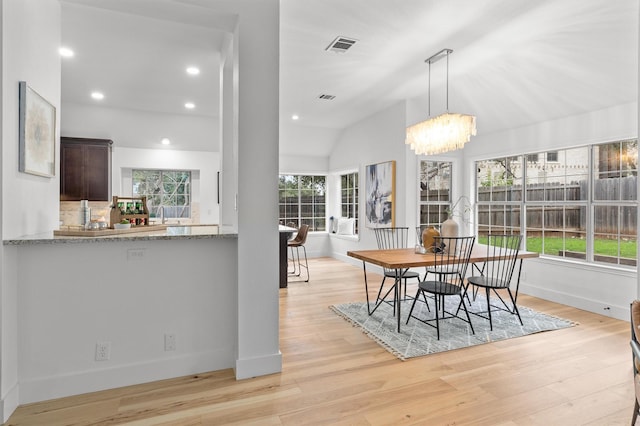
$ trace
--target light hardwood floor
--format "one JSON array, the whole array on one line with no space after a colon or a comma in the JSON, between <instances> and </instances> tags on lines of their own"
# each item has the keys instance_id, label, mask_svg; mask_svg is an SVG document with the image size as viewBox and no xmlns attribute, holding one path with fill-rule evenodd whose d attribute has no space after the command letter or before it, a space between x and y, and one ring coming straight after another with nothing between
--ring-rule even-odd
<instances>
[{"instance_id":1,"label":"light hardwood floor","mask_svg":"<svg viewBox=\"0 0 640 426\"><path fill-rule=\"evenodd\" d=\"M364 300L362 269L333 259L310 259L311 281L294 283L280 290L280 345L283 356L283 373L236 382L231 369L21 406L8 421L7 425L86 425L90 424L171 425L398 425L624 425L630 423L634 401L628 323L523 295L519 300L521 305L578 322L579 326L404 361L400 361L331 311L328 306L335 303Z\"/></svg>"}]
</instances>

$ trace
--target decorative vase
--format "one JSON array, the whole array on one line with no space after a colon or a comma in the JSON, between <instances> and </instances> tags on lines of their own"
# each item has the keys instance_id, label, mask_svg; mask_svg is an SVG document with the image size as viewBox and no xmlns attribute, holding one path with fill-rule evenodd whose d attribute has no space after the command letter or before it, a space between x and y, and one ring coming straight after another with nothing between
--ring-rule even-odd
<instances>
[{"instance_id":1,"label":"decorative vase","mask_svg":"<svg viewBox=\"0 0 640 426\"><path fill-rule=\"evenodd\" d=\"M457 222L450 217L441 224L441 236L446 238L447 237L457 237L459 232L459 226ZM455 247L450 247L451 244L447 244L449 245L443 249L448 253L455 253Z\"/></svg>"},{"instance_id":2,"label":"decorative vase","mask_svg":"<svg viewBox=\"0 0 640 426\"><path fill-rule=\"evenodd\" d=\"M430 248L433 247L435 241L435 237L441 236L439 232L435 227L431 226L424 229L422 233L422 244L424 248L428 251L430 251Z\"/></svg>"}]
</instances>

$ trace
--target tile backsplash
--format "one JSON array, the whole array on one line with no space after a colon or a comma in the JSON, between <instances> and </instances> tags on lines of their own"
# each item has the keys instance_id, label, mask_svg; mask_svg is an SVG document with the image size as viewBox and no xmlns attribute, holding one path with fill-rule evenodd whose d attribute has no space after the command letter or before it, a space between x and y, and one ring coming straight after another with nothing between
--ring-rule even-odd
<instances>
[{"instance_id":1,"label":"tile backsplash","mask_svg":"<svg viewBox=\"0 0 640 426\"><path fill-rule=\"evenodd\" d=\"M81 216L80 213L80 201L60 201L60 220L64 226L69 226L80 225ZM91 211L92 220L97 220L103 217L108 223L109 219L111 202L107 201L90 201L89 204Z\"/></svg>"},{"instance_id":2,"label":"tile backsplash","mask_svg":"<svg viewBox=\"0 0 640 426\"><path fill-rule=\"evenodd\" d=\"M62 226L73 226L80 225L80 201L60 201L60 213L59 218ZM91 209L92 220L97 220L103 217L108 223L110 219L110 211L111 201L89 201L89 206ZM176 219L168 218L166 222L171 223L190 224L200 224L199 203L193 202L191 208L192 217ZM152 223L155 220L151 219Z\"/></svg>"}]
</instances>

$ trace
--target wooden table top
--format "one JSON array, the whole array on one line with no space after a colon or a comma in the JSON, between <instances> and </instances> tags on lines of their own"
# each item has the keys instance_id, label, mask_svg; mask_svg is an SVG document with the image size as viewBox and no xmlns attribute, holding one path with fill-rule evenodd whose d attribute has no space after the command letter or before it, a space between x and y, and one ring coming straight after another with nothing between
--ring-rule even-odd
<instances>
[{"instance_id":1,"label":"wooden table top","mask_svg":"<svg viewBox=\"0 0 640 426\"><path fill-rule=\"evenodd\" d=\"M433 266L436 262L434 253L419 254L415 252L414 248L407 248L409 249L369 250L347 251L348 256L389 269L397 269L428 266ZM475 244L473 248L469 262L472 263L482 262L487 260L487 245ZM518 259L533 258L539 257L539 253L520 250L518 254ZM493 258L490 260L498 260Z\"/></svg>"}]
</instances>

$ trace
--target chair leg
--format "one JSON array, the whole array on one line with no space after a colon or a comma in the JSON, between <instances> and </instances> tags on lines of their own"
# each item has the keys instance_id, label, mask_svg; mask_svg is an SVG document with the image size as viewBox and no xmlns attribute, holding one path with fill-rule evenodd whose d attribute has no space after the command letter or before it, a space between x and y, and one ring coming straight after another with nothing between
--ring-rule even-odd
<instances>
[{"instance_id":1,"label":"chair leg","mask_svg":"<svg viewBox=\"0 0 640 426\"><path fill-rule=\"evenodd\" d=\"M523 325L523 323L516 304L516 301L510 289L510 288L507 287L507 290L509 295L512 302L513 310L515 312L511 312L516 314L519 320L521 325Z\"/></svg>"},{"instance_id":2,"label":"chair leg","mask_svg":"<svg viewBox=\"0 0 640 426\"><path fill-rule=\"evenodd\" d=\"M439 311L440 307L439 305L440 299L441 299L439 295L436 295L435 300L435 312L436 326L437 336L437 340L439 340Z\"/></svg>"},{"instance_id":3,"label":"chair leg","mask_svg":"<svg viewBox=\"0 0 640 426\"><path fill-rule=\"evenodd\" d=\"M301 272L300 268L299 249L298 247L291 247L291 258L293 265L293 272L288 272L289 275L300 276ZM298 266L296 270L296 262ZM296 259L296 255L297 253L297 257Z\"/></svg>"},{"instance_id":4,"label":"chair leg","mask_svg":"<svg viewBox=\"0 0 640 426\"><path fill-rule=\"evenodd\" d=\"M464 304L464 298L466 298L470 305L471 307L471 300L469 299L468 292L470 285L468 282L466 285L463 285L463 297L457 308L455 313L454 316L458 316L461 305Z\"/></svg>"},{"instance_id":5,"label":"chair leg","mask_svg":"<svg viewBox=\"0 0 640 426\"><path fill-rule=\"evenodd\" d=\"M409 312L407 318L406 324L408 324L409 321L412 315L413 310L418 299L419 295L421 292L421 290L419 288L417 292L416 291L416 296L415 296Z\"/></svg>"},{"instance_id":6,"label":"chair leg","mask_svg":"<svg viewBox=\"0 0 640 426\"><path fill-rule=\"evenodd\" d=\"M407 290L407 278L404 278L404 296L403 300L406 300Z\"/></svg>"},{"instance_id":7,"label":"chair leg","mask_svg":"<svg viewBox=\"0 0 640 426\"><path fill-rule=\"evenodd\" d=\"M485 287L485 290L487 302L487 306L488 316L490 324L490 331L493 331L492 324L491 306L490 299L490 289L487 287Z\"/></svg>"},{"instance_id":8,"label":"chair leg","mask_svg":"<svg viewBox=\"0 0 640 426\"><path fill-rule=\"evenodd\" d=\"M470 315L466 306L463 302L463 295L460 295L461 303L465 311L468 323L471 329L473 335L475 332L471 322Z\"/></svg>"},{"instance_id":9,"label":"chair leg","mask_svg":"<svg viewBox=\"0 0 640 426\"><path fill-rule=\"evenodd\" d=\"M293 275L298 277L302 277L302 268L299 251L299 248L302 247L303 249L305 264L305 268L307 272L305 282L309 282L310 274L309 275L308 260L306 251L306 247L304 245L300 246L291 247L292 255L292 261L294 265L294 273L288 272L289 275ZM297 270L296 267L296 262L297 264ZM294 250L295 247L295 252Z\"/></svg>"},{"instance_id":10,"label":"chair leg","mask_svg":"<svg viewBox=\"0 0 640 426\"><path fill-rule=\"evenodd\" d=\"M429 306L427 298L425 292L422 292L423 298L428 312L431 312Z\"/></svg>"},{"instance_id":11,"label":"chair leg","mask_svg":"<svg viewBox=\"0 0 640 426\"><path fill-rule=\"evenodd\" d=\"M385 276L383 276L383 279L380 285L380 286L376 299L376 304L379 299L380 301L380 296L381 296L384 285L385 282L387 277Z\"/></svg>"},{"instance_id":12,"label":"chair leg","mask_svg":"<svg viewBox=\"0 0 640 426\"><path fill-rule=\"evenodd\" d=\"M291 255L290 259L288 256L288 261L291 260L291 262L293 265L293 271L289 271L288 266L287 269L287 273L290 275L295 275L296 271L295 266L296 266L295 261L295 256L294 247L290 247Z\"/></svg>"},{"instance_id":13,"label":"chair leg","mask_svg":"<svg viewBox=\"0 0 640 426\"><path fill-rule=\"evenodd\" d=\"M303 250L305 259L305 266L307 273L307 278L305 281L305 282L309 282L310 275L309 272L307 255L306 250L306 248L303 244L302 246Z\"/></svg>"},{"instance_id":14,"label":"chair leg","mask_svg":"<svg viewBox=\"0 0 640 426\"><path fill-rule=\"evenodd\" d=\"M295 250L298 268L297 270L297 274L295 274L293 275L300 276L301 274L300 257L299 252L299 247L295 247L296 250ZM294 268L295 270L295 265Z\"/></svg>"}]
</instances>

